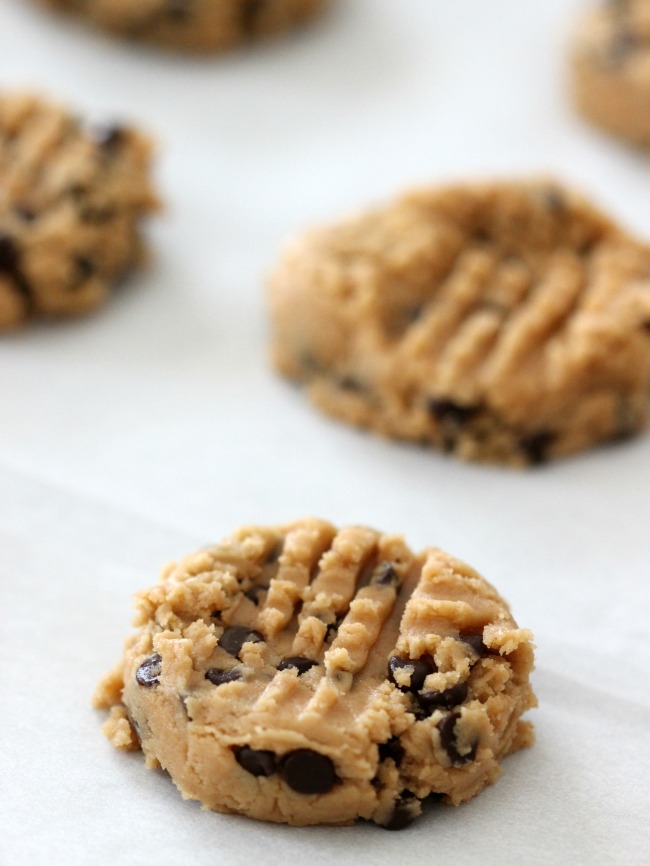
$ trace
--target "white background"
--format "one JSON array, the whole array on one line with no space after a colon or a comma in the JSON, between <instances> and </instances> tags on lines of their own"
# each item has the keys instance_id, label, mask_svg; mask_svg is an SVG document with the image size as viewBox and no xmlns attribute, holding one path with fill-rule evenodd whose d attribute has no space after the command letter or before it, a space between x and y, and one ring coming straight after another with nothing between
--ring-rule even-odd
<instances>
[{"instance_id":1,"label":"white background","mask_svg":"<svg viewBox=\"0 0 650 866\"><path fill-rule=\"evenodd\" d=\"M414 447L382 441L323 417L268 369L263 280L284 238L307 225L386 198L405 186L475 176L552 173L584 189L632 230L650 235L650 164L647 158L605 138L575 117L566 94L566 43L580 3L563 0L343 0L329 16L299 35L215 59L187 59L120 44L37 10L26 0L0 0L0 85L37 88L96 118L130 118L149 130L159 142L158 183L168 209L150 228L153 262L102 310L87 319L36 327L0 340L0 861L2 865L163 866L396 863L645 865L647 856L650 611L650 435L525 473L465 464ZM201 811L196 803L183 802L166 775L145 770L140 755L117 754L99 734L101 718L88 704L95 681L116 659L129 626L131 593L154 582L162 564L247 523L274 523L309 514L405 533L414 547L436 544L473 564L498 586L537 641L537 746L507 760L502 779L465 807L432 810L404 833L388 833L369 825L340 829L278 827Z\"/></svg>"}]
</instances>

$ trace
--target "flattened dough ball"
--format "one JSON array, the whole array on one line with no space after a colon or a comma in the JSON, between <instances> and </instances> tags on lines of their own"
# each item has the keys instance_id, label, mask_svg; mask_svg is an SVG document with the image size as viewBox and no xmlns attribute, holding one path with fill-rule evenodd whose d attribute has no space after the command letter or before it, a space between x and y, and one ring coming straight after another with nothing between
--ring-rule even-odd
<instances>
[{"instance_id":1,"label":"flattened dough ball","mask_svg":"<svg viewBox=\"0 0 650 866\"><path fill-rule=\"evenodd\" d=\"M314 403L330 414L388 436L431 445L467 459L518 465L532 464L632 434L646 424L650 383L650 248L632 239L582 198L554 183L543 181L470 184L416 191L382 207L333 226L310 231L289 245L271 278L269 295L273 329L273 361L280 373L303 384Z\"/></svg>"},{"instance_id":2,"label":"flattened dough ball","mask_svg":"<svg viewBox=\"0 0 650 866\"><path fill-rule=\"evenodd\" d=\"M572 86L574 99L578 109L587 119L606 130L637 145L650 147L650 3L646 0L610 0L595 7L582 18L575 35L571 61Z\"/></svg>"},{"instance_id":3,"label":"flattened dough ball","mask_svg":"<svg viewBox=\"0 0 650 866\"><path fill-rule=\"evenodd\" d=\"M421 801L431 796L453 805L469 799L498 777L504 756L532 742L532 730L521 714L536 703L528 678L534 661L530 632L519 628L496 590L469 567L433 547L416 556L400 538L361 527L336 528L323 520L305 519L281 527L248 527L166 569L157 585L137 597L139 631L127 641L123 661L99 686L94 703L112 710L104 732L122 750L142 747L148 766L163 765L185 797L198 800L210 809L295 825L352 823L360 817L394 830L408 825L421 811Z\"/></svg>"},{"instance_id":4,"label":"flattened dough ball","mask_svg":"<svg viewBox=\"0 0 650 866\"><path fill-rule=\"evenodd\" d=\"M158 205L150 180L151 142L129 126L89 126L66 110L32 95L4 95L0 95L0 331L16 328L30 318L81 315L103 303L118 280L140 264L144 254L139 225Z\"/></svg>"},{"instance_id":5,"label":"flattened dough ball","mask_svg":"<svg viewBox=\"0 0 650 866\"><path fill-rule=\"evenodd\" d=\"M93 24L121 37L152 43L163 47L193 52L213 52L229 49L243 43L271 36L299 25L314 16L327 4L328 0L37 0L43 5L80 16Z\"/></svg>"}]
</instances>

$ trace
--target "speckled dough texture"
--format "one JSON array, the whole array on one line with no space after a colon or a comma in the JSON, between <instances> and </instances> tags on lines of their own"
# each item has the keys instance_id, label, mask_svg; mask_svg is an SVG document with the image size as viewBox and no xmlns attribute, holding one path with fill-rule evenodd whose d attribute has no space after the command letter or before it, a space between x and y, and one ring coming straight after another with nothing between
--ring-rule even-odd
<instances>
[{"instance_id":1,"label":"speckled dough texture","mask_svg":"<svg viewBox=\"0 0 650 866\"><path fill-rule=\"evenodd\" d=\"M51 8L75 14L108 31L127 38L153 43L168 48L199 52L209 52L229 49L242 43L268 37L302 23L312 17L327 4L329 0L37 0L42 4Z\"/></svg>"},{"instance_id":2,"label":"speckled dough texture","mask_svg":"<svg viewBox=\"0 0 650 866\"><path fill-rule=\"evenodd\" d=\"M137 596L137 633L127 640L123 661L99 684L94 704L111 710L104 732L121 750L142 748L148 767L165 767L184 797L199 800L209 809L291 824L348 824L361 817L391 829L402 829L420 814L422 801L428 797L456 805L471 798L499 776L503 757L533 741L532 729L521 713L537 704L528 680L534 661L530 632L517 627L508 608L492 586L469 567L433 547L416 556L400 538L361 527L336 528L318 519L304 519L282 527L248 527L166 569L157 585Z\"/></svg>"},{"instance_id":3,"label":"speckled dough texture","mask_svg":"<svg viewBox=\"0 0 650 866\"><path fill-rule=\"evenodd\" d=\"M62 108L31 95L0 95L0 331L13 329L31 318L80 315L102 304L116 283L143 260L140 223L158 205L150 180L151 145L148 139L133 129L111 125L88 125Z\"/></svg>"},{"instance_id":4,"label":"speckled dough texture","mask_svg":"<svg viewBox=\"0 0 650 866\"><path fill-rule=\"evenodd\" d=\"M650 2L646 0L610 0L595 7L581 20L575 36L572 58L572 71L574 98L578 108L587 118L603 128L629 141L646 147L650 146Z\"/></svg>"},{"instance_id":5,"label":"speckled dough texture","mask_svg":"<svg viewBox=\"0 0 650 866\"><path fill-rule=\"evenodd\" d=\"M387 205L330 227L311 231L289 244L270 281L269 298L274 331L272 354L277 370L304 385L312 401L330 414L388 436L434 446L464 458L519 466L537 463L602 442L626 438L646 424L650 383L650 249L629 237L582 198L554 183L544 181L461 185L416 191Z\"/></svg>"}]
</instances>

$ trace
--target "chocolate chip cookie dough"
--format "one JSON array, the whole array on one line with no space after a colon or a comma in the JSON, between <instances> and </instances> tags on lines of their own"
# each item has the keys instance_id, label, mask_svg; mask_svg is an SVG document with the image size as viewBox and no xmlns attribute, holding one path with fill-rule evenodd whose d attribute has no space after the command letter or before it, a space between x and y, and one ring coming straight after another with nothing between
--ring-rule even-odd
<instances>
[{"instance_id":1,"label":"chocolate chip cookie dough","mask_svg":"<svg viewBox=\"0 0 650 866\"><path fill-rule=\"evenodd\" d=\"M573 92L578 109L590 120L607 130L636 144L650 147L650 3L646 0L610 0L601 3L587 14L581 21L575 37L572 62Z\"/></svg>"},{"instance_id":2,"label":"chocolate chip cookie dough","mask_svg":"<svg viewBox=\"0 0 650 866\"><path fill-rule=\"evenodd\" d=\"M197 799L210 809L295 825L351 823L361 817L391 829L402 829L420 814L422 801L428 797L456 805L472 797L499 776L502 758L533 741L531 725L520 717L536 703L528 678L534 662L530 631L518 628L508 608L492 586L469 567L434 547L414 555L401 538L360 527L338 529L321 520L304 519L282 527L246 527L217 545L202 550L165 569L159 584L137 596L137 633L127 640L123 661L99 685L94 704L111 710L104 731L118 749L142 748L148 767L165 767L185 798Z\"/></svg>"},{"instance_id":3,"label":"chocolate chip cookie dough","mask_svg":"<svg viewBox=\"0 0 650 866\"><path fill-rule=\"evenodd\" d=\"M169 48L197 52L210 52L228 49L245 42L267 37L303 23L322 9L329 0L38 0L41 4L57 10L73 13L110 32L128 38L157 44Z\"/></svg>"},{"instance_id":4,"label":"chocolate chip cookie dough","mask_svg":"<svg viewBox=\"0 0 650 866\"><path fill-rule=\"evenodd\" d=\"M274 329L273 360L280 373L304 385L313 402L330 414L388 436L434 446L467 459L518 465L534 464L600 443L627 437L646 424L650 386L650 248L635 241L579 196L551 182L514 182L456 186L416 191L386 206L325 229L313 230L289 245L270 282L270 305Z\"/></svg>"},{"instance_id":5,"label":"chocolate chip cookie dough","mask_svg":"<svg viewBox=\"0 0 650 866\"><path fill-rule=\"evenodd\" d=\"M158 206L149 177L151 146L149 140L131 128L113 125L89 126L63 109L30 95L0 95L0 331L14 328L32 317L50 317L82 314L102 304L116 282L141 262L140 221Z\"/></svg>"}]
</instances>

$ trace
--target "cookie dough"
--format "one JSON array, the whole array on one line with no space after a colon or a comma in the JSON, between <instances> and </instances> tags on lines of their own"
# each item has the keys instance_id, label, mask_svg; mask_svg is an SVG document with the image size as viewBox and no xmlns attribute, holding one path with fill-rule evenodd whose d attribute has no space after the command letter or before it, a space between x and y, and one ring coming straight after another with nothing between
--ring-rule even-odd
<instances>
[{"instance_id":1,"label":"cookie dough","mask_svg":"<svg viewBox=\"0 0 650 866\"><path fill-rule=\"evenodd\" d=\"M0 95L0 331L15 328L30 318L83 314L103 303L114 285L141 261L143 251L139 228L141 220L158 206L149 177L151 146L149 140L129 127L113 125L88 125L61 108L31 95Z\"/></svg>"},{"instance_id":2,"label":"cookie dough","mask_svg":"<svg viewBox=\"0 0 650 866\"><path fill-rule=\"evenodd\" d=\"M318 519L304 519L282 527L248 527L164 570L160 583L137 596L137 633L127 640L123 661L99 684L94 704L111 710L104 732L121 750L142 748L148 766L166 769L185 798L200 800L208 809L290 824L350 824L360 817L399 830L419 815L426 797L456 805L472 797L498 777L504 756L533 742L532 728L520 715L536 703L528 678L534 662L530 631L518 628L508 608L492 586L468 566L433 547L416 556L400 538L361 527L336 528Z\"/></svg>"},{"instance_id":3,"label":"cookie dough","mask_svg":"<svg viewBox=\"0 0 650 866\"><path fill-rule=\"evenodd\" d=\"M102 28L123 37L154 43L169 48L200 52L208 52L228 49L242 43L270 36L300 24L316 14L325 6L328 0L38 0L42 4L57 10L74 13Z\"/></svg>"},{"instance_id":4,"label":"cookie dough","mask_svg":"<svg viewBox=\"0 0 650 866\"><path fill-rule=\"evenodd\" d=\"M519 466L537 463L599 443L627 437L646 424L650 383L650 248L634 241L582 198L554 183L541 181L463 185L416 191L390 204L328 228L313 231L291 243L270 280L270 305L274 329L273 360L280 373L305 385L311 400L330 414L385 435L434 446L464 458Z\"/></svg>"},{"instance_id":5,"label":"cookie dough","mask_svg":"<svg viewBox=\"0 0 650 866\"><path fill-rule=\"evenodd\" d=\"M650 3L646 0L610 0L591 10L581 22L576 35L572 59L572 72L574 96L577 107L587 118L608 131L639 145L650 146Z\"/></svg>"}]
</instances>

